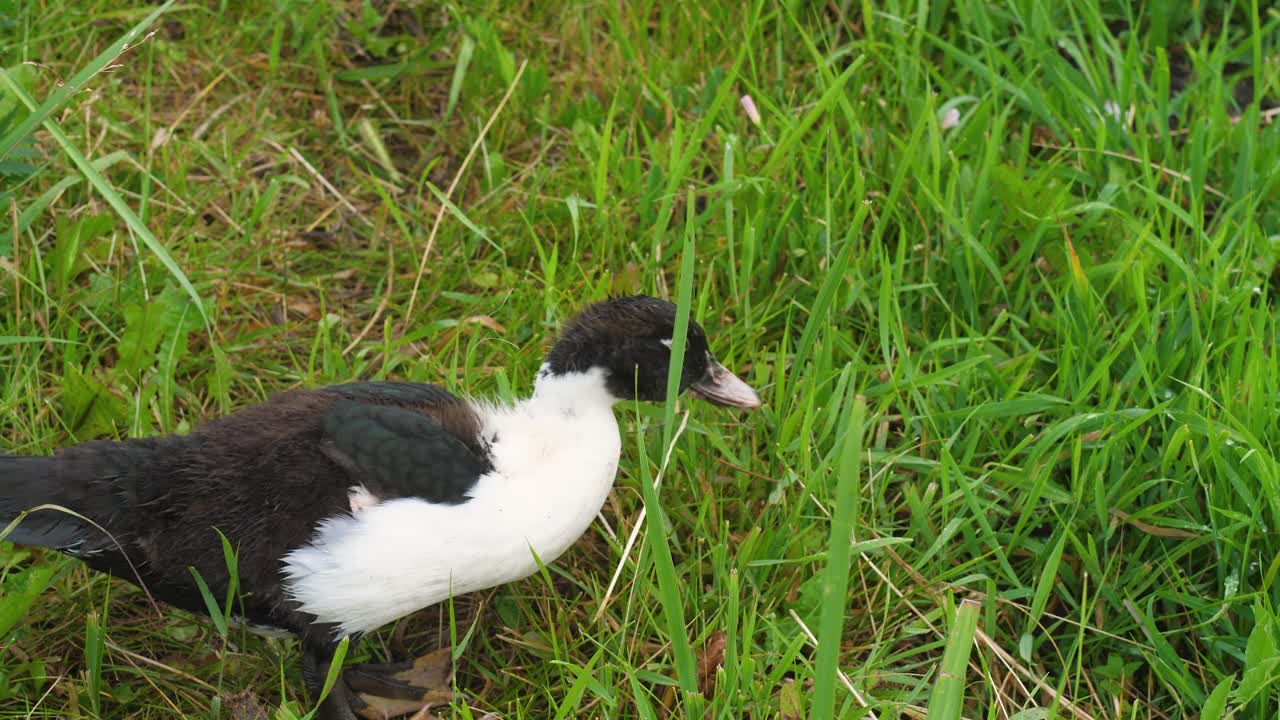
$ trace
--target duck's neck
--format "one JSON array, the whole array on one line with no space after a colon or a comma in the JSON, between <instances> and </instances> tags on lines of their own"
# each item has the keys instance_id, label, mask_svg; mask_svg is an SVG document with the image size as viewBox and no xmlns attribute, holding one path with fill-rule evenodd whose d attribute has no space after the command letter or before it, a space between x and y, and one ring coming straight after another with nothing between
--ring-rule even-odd
<instances>
[{"instance_id":1,"label":"duck's neck","mask_svg":"<svg viewBox=\"0 0 1280 720\"><path fill-rule=\"evenodd\" d=\"M526 402L526 407L535 413L544 414L576 415L589 412L608 411L617 400L607 389L603 369L592 368L584 372L552 373L548 364L544 364L537 375L533 394Z\"/></svg>"}]
</instances>

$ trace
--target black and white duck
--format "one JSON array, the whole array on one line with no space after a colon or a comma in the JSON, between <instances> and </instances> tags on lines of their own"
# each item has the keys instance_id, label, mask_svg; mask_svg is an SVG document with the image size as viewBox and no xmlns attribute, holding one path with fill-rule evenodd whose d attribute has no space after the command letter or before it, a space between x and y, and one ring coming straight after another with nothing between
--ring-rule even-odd
<instances>
[{"instance_id":1,"label":"black and white duck","mask_svg":"<svg viewBox=\"0 0 1280 720\"><path fill-rule=\"evenodd\" d=\"M82 443L49 457L0 456L0 529L36 505L58 505L84 517L49 509L27 514L6 539L19 544L56 548L95 568L146 587L153 597L197 614L206 608L189 568L194 566L217 598L224 596L229 580L218 531L236 547L245 622L257 630L286 632L301 639L305 682L317 698L341 637L356 643L365 632L455 596L523 579L563 554L589 527L612 488L622 443L612 406L620 401L665 399L677 307L657 298L635 296L592 304L567 323L539 370L531 397L508 406L457 396L436 385L399 382L362 382L289 392L211 422L189 435ZM714 358L702 328L690 320L679 390L723 406L751 409L760 405L756 393ZM407 684L401 666L350 666L319 708L321 720L350 720L367 707L356 686L380 694L426 698L434 689Z\"/></svg>"}]
</instances>

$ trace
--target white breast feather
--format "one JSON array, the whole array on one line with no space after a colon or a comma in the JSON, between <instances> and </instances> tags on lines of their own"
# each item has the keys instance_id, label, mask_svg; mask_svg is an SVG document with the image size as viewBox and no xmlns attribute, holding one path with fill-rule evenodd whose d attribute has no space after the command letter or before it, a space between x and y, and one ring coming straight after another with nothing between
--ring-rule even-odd
<instances>
[{"instance_id":1,"label":"white breast feather","mask_svg":"<svg viewBox=\"0 0 1280 720\"><path fill-rule=\"evenodd\" d=\"M455 596L524 578L537 571L537 560L548 565L570 547L592 523L613 484L620 452L620 436L599 371L541 381L533 398L510 408L482 408L483 436L498 438L493 447L493 470L481 478L470 492L471 500L459 505L439 505L415 498L398 498L372 505L353 502L354 514L331 517L320 524L311 544L290 553L284 561L290 595L321 622L337 623L342 633L367 632L417 610Z\"/></svg>"}]
</instances>

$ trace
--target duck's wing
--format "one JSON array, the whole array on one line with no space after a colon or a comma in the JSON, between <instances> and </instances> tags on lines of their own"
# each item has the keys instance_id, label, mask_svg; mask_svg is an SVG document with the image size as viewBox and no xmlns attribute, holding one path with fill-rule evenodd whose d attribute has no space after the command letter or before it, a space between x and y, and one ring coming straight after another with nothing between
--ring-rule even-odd
<instances>
[{"instance_id":1,"label":"duck's wing","mask_svg":"<svg viewBox=\"0 0 1280 720\"><path fill-rule=\"evenodd\" d=\"M354 401L373 404L423 407L443 407L457 405L465 402L444 388L434 384L397 381L363 381L323 387L323 391L333 393Z\"/></svg>"},{"instance_id":2,"label":"duck's wing","mask_svg":"<svg viewBox=\"0 0 1280 720\"><path fill-rule=\"evenodd\" d=\"M374 502L400 497L414 497L441 504L457 504L468 500L468 492L483 474L492 469L486 444L481 436L482 422L474 407L436 385L395 382L365 382L324 388L339 396L322 420L322 446L326 454L344 469L353 482L353 490L362 489ZM353 496L353 506L360 501Z\"/></svg>"}]
</instances>

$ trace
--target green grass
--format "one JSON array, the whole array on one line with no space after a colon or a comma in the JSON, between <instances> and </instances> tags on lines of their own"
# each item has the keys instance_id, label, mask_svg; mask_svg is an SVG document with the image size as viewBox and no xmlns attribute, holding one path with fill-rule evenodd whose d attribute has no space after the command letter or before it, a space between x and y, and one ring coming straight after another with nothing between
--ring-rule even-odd
<instances>
[{"instance_id":1,"label":"green grass","mask_svg":"<svg viewBox=\"0 0 1280 720\"><path fill-rule=\"evenodd\" d=\"M118 57L111 47L157 8L86 0L0 1L0 433L5 451L40 454L81 439L187 431L203 419L288 388L368 377L432 381L502 398L526 393L558 319L613 291L686 298L721 359L763 392L764 408L744 418L701 404L619 408L626 445L617 488L598 522L570 554L538 576L485 594L475 623L432 609L380 632L354 658L404 657L451 638L460 643L457 718L862 718L864 702L878 718L1274 717L1279 710L1280 373L1274 300L1280 287L1280 125L1269 101L1280 96L1280 14L1266 2L1060 2L520 3L175 3ZM207 717L249 697L272 713L305 713L295 647L151 605L142 593L47 552L0 545L0 717Z\"/></svg>"}]
</instances>

